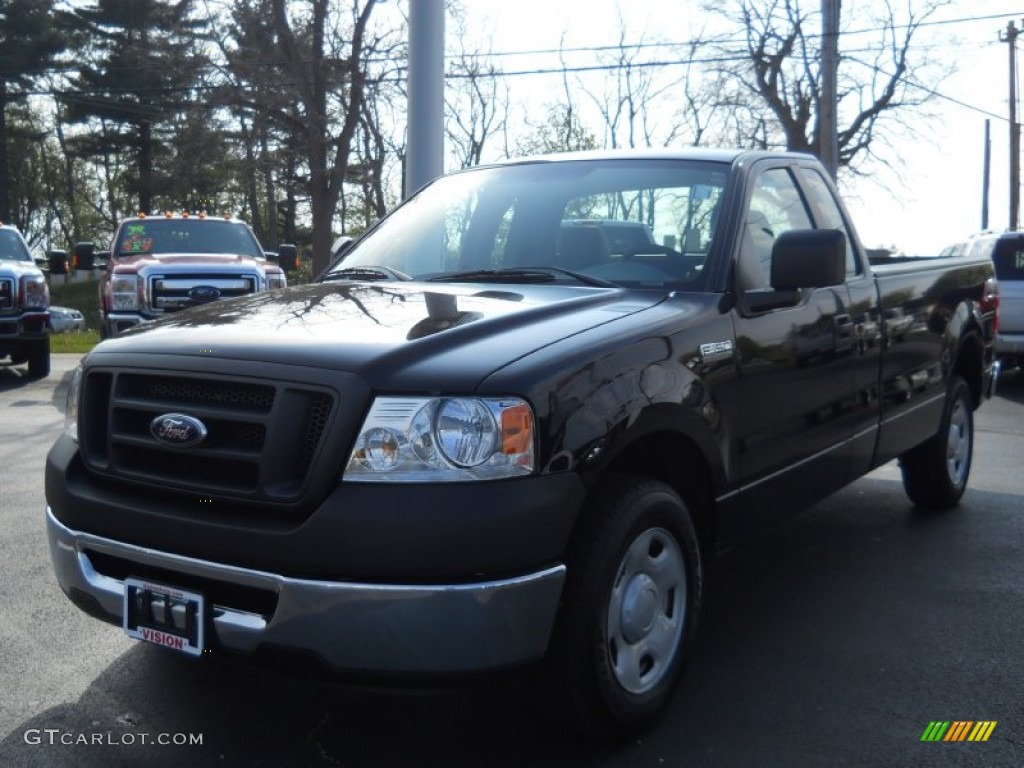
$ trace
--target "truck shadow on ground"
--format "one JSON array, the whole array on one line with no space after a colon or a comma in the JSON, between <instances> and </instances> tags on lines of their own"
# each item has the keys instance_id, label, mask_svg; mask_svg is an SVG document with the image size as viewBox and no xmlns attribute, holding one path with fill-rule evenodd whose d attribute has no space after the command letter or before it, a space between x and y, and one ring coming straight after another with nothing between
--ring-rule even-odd
<instances>
[{"instance_id":1,"label":"truck shadow on ground","mask_svg":"<svg viewBox=\"0 0 1024 768\"><path fill-rule=\"evenodd\" d=\"M24 365L15 365L8 362L0 363L0 391L12 390L21 387L27 386L37 380L29 375L27 369Z\"/></svg>"},{"instance_id":2,"label":"truck shadow on ground","mask_svg":"<svg viewBox=\"0 0 1024 768\"><path fill-rule=\"evenodd\" d=\"M935 516L912 511L895 482L865 479L767 534L717 557L701 628L687 674L665 718L645 735L614 746L590 744L564 733L539 714L535 691L528 685L508 683L472 691L417 696L355 690L205 660L193 661L153 647L135 646L97 677L77 702L53 707L18 725L0 746L0 763L5 765L292 766L472 766L781 765L873 764L870 755L887 754L894 764L919 764L920 730L949 701L935 692L951 686L945 655L958 656L999 631L982 619L993 605L977 595L954 617L945 609L951 583L970 585L982 572L986 584L1013 579L1024 545L1016 541L1000 572L977 556L976 548L1001 545L980 541L995 514L1021 506L997 494L970 492L962 508ZM1016 686L1006 675L1019 662L1013 654L963 660L979 678ZM115 745L48 745L45 728L71 734L109 734ZM141 734L202 734L202 746L140 745ZM938 633L947 653L921 656ZM987 757L1000 757L994 739Z\"/></svg>"},{"instance_id":3,"label":"truck shadow on ground","mask_svg":"<svg viewBox=\"0 0 1024 768\"><path fill-rule=\"evenodd\" d=\"M1024 404L1024 368L1015 368L1015 369L1003 372L1000 377L997 386L997 397L1009 400L1016 403Z\"/></svg>"}]
</instances>

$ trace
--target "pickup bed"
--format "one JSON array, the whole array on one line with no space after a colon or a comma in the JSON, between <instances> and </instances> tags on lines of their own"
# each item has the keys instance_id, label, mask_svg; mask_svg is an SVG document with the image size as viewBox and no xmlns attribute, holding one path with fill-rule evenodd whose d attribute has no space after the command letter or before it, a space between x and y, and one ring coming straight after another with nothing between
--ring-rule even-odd
<instances>
[{"instance_id":1,"label":"pickup bed","mask_svg":"<svg viewBox=\"0 0 1024 768\"><path fill-rule=\"evenodd\" d=\"M46 377L50 370L49 307L49 288L45 276L36 265L21 233L11 225L1 225L0 230L0 359L8 355L14 364L26 363L30 377Z\"/></svg>"},{"instance_id":2,"label":"pickup bed","mask_svg":"<svg viewBox=\"0 0 1024 768\"><path fill-rule=\"evenodd\" d=\"M567 155L481 167L430 184L345 251L317 283L190 309L99 345L84 361L70 388L67 428L49 453L46 470L47 526L57 581L78 607L141 638L200 656L203 650L311 661L341 675L445 678L541 663L547 700L579 726L597 733L623 732L649 721L666 705L696 628L714 549L782 518L898 457L911 501L925 509L958 504L972 465L973 412L990 393L999 370L992 357L998 290L990 260L940 259L872 268L831 182L815 159L800 154L697 150ZM615 220L645 234L633 247L611 247Z\"/></svg>"},{"instance_id":3,"label":"pickup bed","mask_svg":"<svg viewBox=\"0 0 1024 768\"><path fill-rule=\"evenodd\" d=\"M142 216L127 218L119 225L99 287L101 332L104 338L116 336L131 327L182 309L208 302L286 286L285 274L280 266L268 262L265 253L246 223L238 219L199 215L168 214L163 216Z\"/></svg>"}]
</instances>

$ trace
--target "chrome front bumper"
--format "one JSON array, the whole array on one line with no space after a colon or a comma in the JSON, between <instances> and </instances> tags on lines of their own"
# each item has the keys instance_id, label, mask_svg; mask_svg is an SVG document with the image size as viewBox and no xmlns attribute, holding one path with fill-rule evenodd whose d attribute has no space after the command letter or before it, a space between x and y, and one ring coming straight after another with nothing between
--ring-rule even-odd
<instances>
[{"instance_id":1,"label":"chrome front bumper","mask_svg":"<svg viewBox=\"0 0 1024 768\"><path fill-rule=\"evenodd\" d=\"M561 565L507 580L451 585L388 585L298 579L169 554L71 530L60 523L47 506L47 529L52 559L59 584L66 594L74 592L92 597L110 620L123 618L124 581L97 572L90 551L148 567L274 593L277 598L274 613L268 616L214 604L208 632L219 646L243 653L255 653L263 646L311 652L336 669L363 672L398 673L476 672L509 667L543 657L552 630L566 569Z\"/></svg>"}]
</instances>

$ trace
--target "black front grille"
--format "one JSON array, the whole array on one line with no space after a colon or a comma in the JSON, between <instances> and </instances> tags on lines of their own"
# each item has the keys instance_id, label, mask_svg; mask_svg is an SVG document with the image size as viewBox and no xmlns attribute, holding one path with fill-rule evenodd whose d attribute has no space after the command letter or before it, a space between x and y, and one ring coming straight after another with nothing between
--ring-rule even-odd
<instances>
[{"instance_id":1,"label":"black front grille","mask_svg":"<svg viewBox=\"0 0 1024 768\"><path fill-rule=\"evenodd\" d=\"M16 309L16 305L17 295L15 281L10 278L0 278L0 312L10 312Z\"/></svg>"},{"instance_id":2,"label":"black front grille","mask_svg":"<svg viewBox=\"0 0 1024 768\"><path fill-rule=\"evenodd\" d=\"M270 386L231 381L215 381L140 375L122 376L121 392L124 397L139 397L170 404L193 403L243 409L250 408L261 413L269 412L273 404L275 393L274 387Z\"/></svg>"},{"instance_id":3,"label":"black front grille","mask_svg":"<svg viewBox=\"0 0 1024 768\"><path fill-rule=\"evenodd\" d=\"M84 461L93 472L177 490L274 502L291 502L300 498L334 409L335 398L330 392L303 386L191 374L90 370L86 376L81 405L80 441ZM153 434L152 425L170 414L183 414L203 422L207 436L197 443L185 447L163 441Z\"/></svg>"}]
</instances>

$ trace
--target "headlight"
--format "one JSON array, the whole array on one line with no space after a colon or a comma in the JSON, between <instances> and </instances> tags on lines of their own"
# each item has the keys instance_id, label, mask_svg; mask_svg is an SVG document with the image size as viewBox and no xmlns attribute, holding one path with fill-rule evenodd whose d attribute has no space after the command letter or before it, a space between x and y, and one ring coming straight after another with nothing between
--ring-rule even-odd
<instances>
[{"instance_id":1,"label":"headlight","mask_svg":"<svg viewBox=\"0 0 1024 768\"><path fill-rule=\"evenodd\" d=\"M135 275L125 275L121 276L114 276L111 281L112 305L112 310L137 310L141 308L140 285L139 277Z\"/></svg>"},{"instance_id":2,"label":"headlight","mask_svg":"<svg viewBox=\"0 0 1024 768\"><path fill-rule=\"evenodd\" d=\"M23 309L45 309L49 304L49 291L45 276L23 276L21 279L21 290L23 298Z\"/></svg>"},{"instance_id":3,"label":"headlight","mask_svg":"<svg viewBox=\"0 0 1024 768\"><path fill-rule=\"evenodd\" d=\"M422 482L487 480L527 475L534 470L534 419L530 405L517 398L420 398L378 397L363 424L344 473L344 480L366 482Z\"/></svg>"},{"instance_id":4,"label":"headlight","mask_svg":"<svg viewBox=\"0 0 1024 768\"><path fill-rule=\"evenodd\" d=\"M268 290L278 289L287 287L287 281L284 274L279 274L271 273L266 276Z\"/></svg>"},{"instance_id":5,"label":"headlight","mask_svg":"<svg viewBox=\"0 0 1024 768\"><path fill-rule=\"evenodd\" d=\"M78 441L78 418L80 395L82 376L82 368L80 365L75 368L67 393L65 407L64 432L77 443Z\"/></svg>"}]
</instances>

